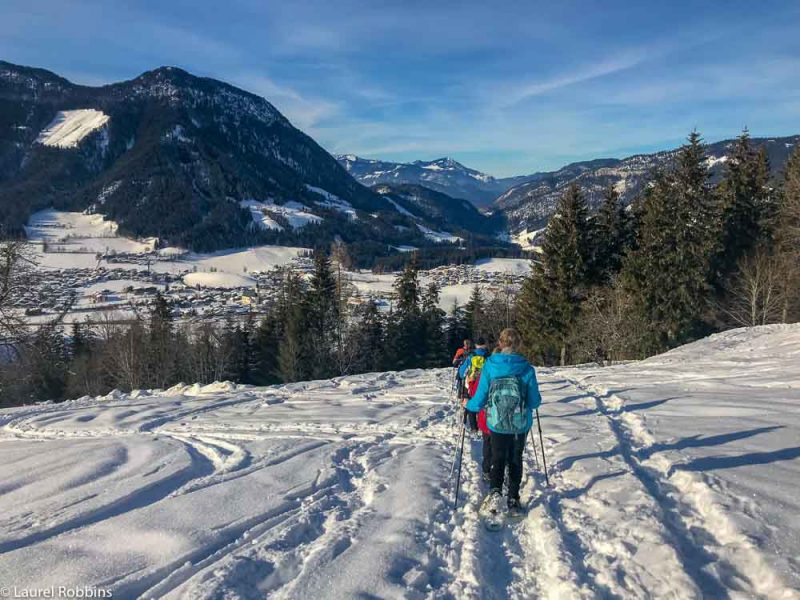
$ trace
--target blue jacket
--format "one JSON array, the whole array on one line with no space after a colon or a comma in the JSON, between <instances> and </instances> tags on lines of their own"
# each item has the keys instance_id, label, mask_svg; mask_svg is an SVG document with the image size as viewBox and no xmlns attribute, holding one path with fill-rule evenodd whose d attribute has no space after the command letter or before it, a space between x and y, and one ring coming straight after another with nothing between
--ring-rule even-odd
<instances>
[{"instance_id":1,"label":"blue jacket","mask_svg":"<svg viewBox=\"0 0 800 600\"><path fill-rule=\"evenodd\" d=\"M464 379L471 363L471 358L476 355L479 356L488 357L489 353L486 348L477 348L469 353L459 368L458 372L458 376L460 379Z\"/></svg>"},{"instance_id":2,"label":"blue jacket","mask_svg":"<svg viewBox=\"0 0 800 600\"><path fill-rule=\"evenodd\" d=\"M485 407L488 401L490 385L492 380L496 378L515 376L521 380L523 388L526 390L528 429L532 426L533 419L532 414L534 409L539 407L542 400L534 368L528 362L524 357L519 354L496 353L487 359L482 369L479 383L475 395L467 402L466 409L473 412L478 412Z\"/></svg>"}]
</instances>

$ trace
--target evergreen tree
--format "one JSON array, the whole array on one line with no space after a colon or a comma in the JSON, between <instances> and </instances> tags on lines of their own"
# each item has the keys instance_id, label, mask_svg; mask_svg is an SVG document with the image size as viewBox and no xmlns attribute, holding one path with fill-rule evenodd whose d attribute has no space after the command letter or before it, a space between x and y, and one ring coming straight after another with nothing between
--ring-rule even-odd
<instances>
[{"instance_id":1,"label":"evergreen tree","mask_svg":"<svg viewBox=\"0 0 800 600\"><path fill-rule=\"evenodd\" d=\"M446 363L447 350L445 343L444 318L445 314L439 307L439 287L434 283L430 283L425 290L422 297L422 324L424 347L423 366L427 368L443 367Z\"/></svg>"},{"instance_id":2,"label":"evergreen tree","mask_svg":"<svg viewBox=\"0 0 800 600\"><path fill-rule=\"evenodd\" d=\"M309 371L310 362L307 353L310 350L305 333L308 327L308 322L303 299L303 288L302 281L296 274L289 272L286 277L282 292L280 311L283 329L277 355L278 371L282 382L291 382L305 380Z\"/></svg>"},{"instance_id":3,"label":"evergreen tree","mask_svg":"<svg viewBox=\"0 0 800 600\"><path fill-rule=\"evenodd\" d=\"M253 345L253 359L252 380L255 385L272 385L280 382L278 361L278 357L282 334L282 328L277 309L273 307L259 324L254 334Z\"/></svg>"},{"instance_id":4,"label":"evergreen tree","mask_svg":"<svg viewBox=\"0 0 800 600\"><path fill-rule=\"evenodd\" d=\"M770 236L776 208L774 196L769 185L770 168L767 156L763 149L757 150L752 147L747 129L745 129L737 140L732 153L725 164L726 168L724 178L718 188L718 194L721 207L721 243L715 258L714 273L717 285L721 286L736 271L739 260L753 252L758 245L766 242Z\"/></svg>"},{"instance_id":5,"label":"evergreen tree","mask_svg":"<svg viewBox=\"0 0 800 600\"><path fill-rule=\"evenodd\" d=\"M252 345L252 317L248 318L244 323L230 322L226 325L224 346L228 347L229 357L228 374L225 379L230 379L238 383L248 384L252 383L253 350Z\"/></svg>"},{"instance_id":6,"label":"evergreen tree","mask_svg":"<svg viewBox=\"0 0 800 600\"><path fill-rule=\"evenodd\" d=\"M485 336L485 331L484 298L480 285L474 285L470 297L465 307L465 319L469 333L473 340L480 338Z\"/></svg>"},{"instance_id":7,"label":"evergreen tree","mask_svg":"<svg viewBox=\"0 0 800 600\"><path fill-rule=\"evenodd\" d=\"M334 356L337 375L344 375L350 372L354 366L357 349L348 344L346 338L351 332L350 322L351 318L349 300L357 293L348 274L348 270L352 268L352 262L345 244L338 239L331 247L331 260L335 282L336 316L334 330L335 345Z\"/></svg>"},{"instance_id":8,"label":"evergreen tree","mask_svg":"<svg viewBox=\"0 0 800 600\"><path fill-rule=\"evenodd\" d=\"M782 292L782 309L781 321L790 322L800 319L800 146L794 150L787 163L784 172L784 178L780 198L779 214L777 219L776 246L778 257L782 266L781 286Z\"/></svg>"},{"instance_id":9,"label":"evergreen tree","mask_svg":"<svg viewBox=\"0 0 800 600\"><path fill-rule=\"evenodd\" d=\"M69 354L65 339L55 324L49 324L40 328L34 335L30 343L25 345L22 350L21 368L27 371L29 384L28 389L28 400L58 400L62 398L66 389L68 376Z\"/></svg>"},{"instance_id":10,"label":"evergreen tree","mask_svg":"<svg viewBox=\"0 0 800 600\"><path fill-rule=\"evenodd\" d=\"M631 245L631 219L614 186L608 186L604 193L604 200L594 220L592 264L592 275L590 279L600 284L608 283L621 269L623 257Z\"/></svg>"},{"instance_id":11,"label":"evergreen tree","mask_svg":"<svg viewBox=\"0 0 800 600\"><path fill-rule=\"evenodd\" d=\"M352 341L358 350L354 367L354 372L377 372L389 367L385 367L384 352L384 337L385 327L378 306L374 300L369 300L360 306L356 313L357 323Z\"/></svg>"},{"instance_id":12,"label":"evergreen tree","mask_svg":"<svg viewBox=\"0 0 800 600\"><path fill-rule=\"evenodd\" d=\"M71 347L72 358L84 356L90 351L90 337L86 328L82 327L81 323L76 321L72 324Z\"/></svg>"},{"instance_id":13,"label":"evergreen tree","mask_svg":"<svg viewBox=\"0 0 800 600\"><path fill-rule=\"evenodd\" d=\"M413 254L402 273L397 277L394 286L398 298L396 310L392 313L388 331L386 356L389 362L390 368L397 369L415 368L420 366L424 352L424 346L421 339L423 328L420 306L420 287L416 254Z\"/></svg>"},{"instance_id":14,"label":"evergreen tree","mask_svg":"<svg viewBox=\"0 0 800 600\"><path fill-rule=\"evenodd\" d=\"M307 295L305 320L308 328L300 343L304 346L302 354L310 360L308 366L312 378L317 379L327 378L334 374L334 350L337 344L337 334L340 330L339 321L339 307L337 292L337 283L332 271L330 259L320 249L314 253L314 271L311 277Z\"/></svg>"},{"instance_id":15,"label":"evergreen tree","mask_svg":"<svg viewBox=\"0 0 800 600\"><path fill-rule=\"evenodd\" d=\"M623 279L632 301L651 327L651 332L655 335L654 348L679 344L702 332L710 287L711 259L716 249L719 217L715 209L713 196L709 186L704 147L698 132L693 132L678 154L676 164L670 172L657 174L646 191L642 202L636 249L624 260Z\"/></svg>"},{"instance_id":16,"label":"evergreen tree","mask_svg":"<svg viewBox=\"0 0 800 600\"><path fill-rule=\"evenodd\" d=\"M798 146L789 157L784 170L784 175L780 198L778 225L778 243L779 251L793 255L795 260L800 259L800 146Z\"/></svg>"},{"instance_id":17,"label":"evergreen tree","mask_svg":"<svg viewBox=\"0 0 800 600\"><path fill-rule=\"evenodd\" d=\"M169 304L162 294L158 293L151 311L148 342L147 369L147 379L152 387L165 389L174 379L175 367L175 348L173 334L173 320Z\"/></svg>"},{"instance_id":18,"label":"evergreen tree","mask_svg":"<svg viewBox=\"0 0 800 600\"><path fill-rule=\"evenodd\" d=\"M532 273L524 284L517 302L517 313L518 325L527 352L551 363L557 353L562 364L566 363L568 341L579 312L580 303L588 287L589 263L591 252L590 226L588 222L588 208L582 192L576 184L572 184L560 198L557 209L548 226L542 248L541 262L534 262Z\"/></svg>"},{"instance_id":19,"label":"evergreen tree","mask_svg":"<svg viewBox=\"0 0 800 600\"><path fill-rule=\"evenodd\" d=\"M418 258L416 253L413 253L410 260L406 264L403 272L397 279L394 284L394 288L398 298L397 307L397 312L401 315L406 316L419 314L420 291Z\"/></svg>"},{"instance_id":20,"label":"evergreen tree","mask_svg":"<svg viewBox=\"0 0 800 600\"><path fill-rule=\"evenodd\" d=\"M455 300L450 314L447 316L445 330L446 342L447 348L451 356L454 354L458 347L462 346L464 340L470 337L465 310L459 304L457 300Z\"/></svg>"}]
</instances>

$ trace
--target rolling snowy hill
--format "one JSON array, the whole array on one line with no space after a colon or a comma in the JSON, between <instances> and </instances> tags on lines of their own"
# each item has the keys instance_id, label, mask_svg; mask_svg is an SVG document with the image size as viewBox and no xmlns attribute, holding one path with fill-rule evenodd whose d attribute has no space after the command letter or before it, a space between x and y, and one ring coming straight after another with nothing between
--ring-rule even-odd
<instances>
[{"instance_id":1,"label":"rolling snowy hill","mask_svg":"<svg viewBox=\"0 0 800 600\"><path fill-rule=\"evenodd\" d=\"M448 475L456 437L449 370L371 374L263 388L219 384L120 394L1 411L0 582L21 589L54 585L107 587L116 597L429 598L759 597L796 599L800 593L800 509L795 488L800 475L800 325L731 330L645 361L606 368L540 369L539 376L544 398L541 414L552 487L548 488L528 451L522 498L531 502L527 520L490 534L477 522L476 507L486 490L479 477L480 442L467 441L462 500L456 512L451 510L453 482Z\"/></svg>"}]
</instances>

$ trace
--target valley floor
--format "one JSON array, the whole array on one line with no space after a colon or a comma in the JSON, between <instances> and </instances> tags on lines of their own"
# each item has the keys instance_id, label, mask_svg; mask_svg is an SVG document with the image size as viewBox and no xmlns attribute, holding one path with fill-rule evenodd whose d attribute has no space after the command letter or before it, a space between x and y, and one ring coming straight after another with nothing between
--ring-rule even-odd
<instances>
[{"instance_id":1,"label":"valley floor","mask_svg":"<svg viewBox=\"0 0 800 600\"><path fill-rule=\"evenodd\" d=\"M607 368L539 369L544 402L541 411L551 486L547 487L534 455L528 451L522 498L531 502L527 519L491 534L478 522L477 507L486 489L479 476L480 441L467 440L460 506L451 510L454 482L449 475L457 434L448 370L371 374L260 389L222 384L177 387L163 392L138 392L0 411L0 586L28 590L55 586L108 588L116 597L257 598L385 598L800 597L800 505L796 492L800 469L800 326L772 326L724 333L645 361Z\"/></svg>"}]
</instances>

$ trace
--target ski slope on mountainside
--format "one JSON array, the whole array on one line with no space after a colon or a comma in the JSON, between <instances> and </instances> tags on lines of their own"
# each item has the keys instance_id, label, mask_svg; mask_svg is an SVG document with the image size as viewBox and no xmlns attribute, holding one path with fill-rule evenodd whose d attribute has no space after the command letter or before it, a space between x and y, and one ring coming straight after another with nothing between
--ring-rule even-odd
<instances>
[{"instance_id":1,"label":"ski slope on mountainside","mask_svg":"<svg viewBox=\"0 0 800 600\"><path fill-rule=\"evenodd\" d=\"M453 482L449 475L457 431L448 369L371 374L263 388L226 384L179 386L163 392L136 392L0 411L0 582L21 588L55 585L108 587L118 597L252 598L367 597L393 598L800 597L796 481L800 480L798 409L800 399L800 325L734 330L645 361L607 368L540 369L542 423L551 484L548 489L529 447L522 492L531 509L526 520L489 534L478 521L477 507L486 489L480 478L480 441L467 440L459 509L451 510Z\"/></svg>"},{"instance_id":2,"label":"ski slope on mountainside","mask_svg":"<svg viewBox=\"0 0 800 600\"><path fill-rule=\"evenodd\" d=\"M109 121L109 117L99 110L93 109L78 109L74 110L59 111L48 125L37 137L36 142L48 146L63 148L75 148L87 136L94 131L104 126Z\"/></svg>"}]
</instances>

